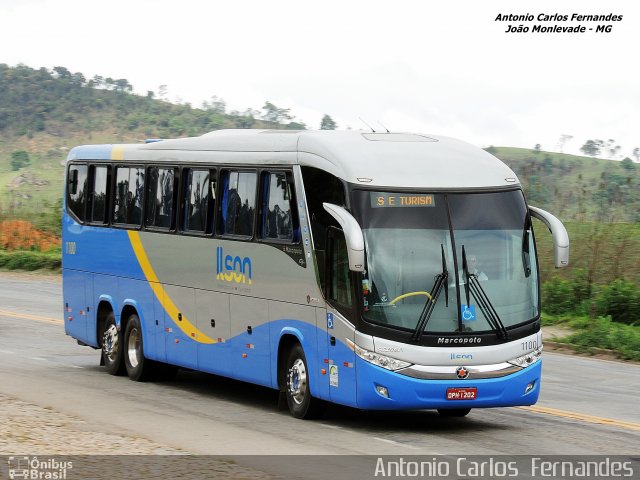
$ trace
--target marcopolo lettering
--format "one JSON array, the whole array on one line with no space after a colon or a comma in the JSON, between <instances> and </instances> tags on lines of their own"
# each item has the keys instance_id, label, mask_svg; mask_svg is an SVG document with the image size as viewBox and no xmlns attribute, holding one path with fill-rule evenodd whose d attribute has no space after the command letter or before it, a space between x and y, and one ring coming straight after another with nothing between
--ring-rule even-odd
<instances>
[{"instance_id":1,"label":"marcopolo lettering","mask_svg":"<svg viewBox=\"0 0 640 480\"><path fill-rule=\"evenodd\" d=\"M479 337L439 337L437 341L438 344L478 344L482 342L482 339Z\"/></svg>"},{"instance_id":2,"label":"marcopolo lettering","mask_svg":"<svg viewBox=\"0 0 640 480\"><path fill-rule=\"evenodd\" d=\"M228 255L225 255L222 247L216 247L216 279L231 282L252 285L252 263L250 257L244 257Z\"/></svg>"}]
</instances>

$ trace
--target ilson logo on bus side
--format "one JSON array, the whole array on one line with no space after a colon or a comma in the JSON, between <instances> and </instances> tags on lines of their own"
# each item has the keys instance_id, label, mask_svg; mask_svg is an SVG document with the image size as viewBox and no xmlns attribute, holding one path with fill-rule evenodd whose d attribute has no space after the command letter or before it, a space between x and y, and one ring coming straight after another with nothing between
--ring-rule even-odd
<instances>
[{"instance_id":1,"label":"ilson logo on bus side","mask_svg":"<svg viewBox=\"0 0 640 480\"><path fill-rule=\"evenodd\" d=\"M246 284L244 283L252 284L252 266L251 259L248 257L241 258L240 256L224 255L223 247L216 247L216 279L225 281Z\"/></svg>"}]
</instances>

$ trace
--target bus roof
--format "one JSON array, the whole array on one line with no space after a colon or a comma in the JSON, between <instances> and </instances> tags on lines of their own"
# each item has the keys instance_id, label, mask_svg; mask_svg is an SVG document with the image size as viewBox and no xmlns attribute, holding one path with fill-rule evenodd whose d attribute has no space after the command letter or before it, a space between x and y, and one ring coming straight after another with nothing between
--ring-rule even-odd
<instances>
[{"instance_id":1,"label":"bus roof","mask_svg":"<svg viewBox=\"0 0 640 480\"><path fill-rule=\"evenodd\" d=\"M462 189L510 186L519 183L513 171L494 156L473 145L448 137L407 133L371 132L362 131L248 130L219 130L196 137L165 140L149 143L118 145L90 145L73 148L67 160L119 160L161 162L180 161L196 163L212 162L234 164L248 163L281 164L296 164L323 169L351 183L367 186L442 189Z\"/></svg>"}]
</instances>

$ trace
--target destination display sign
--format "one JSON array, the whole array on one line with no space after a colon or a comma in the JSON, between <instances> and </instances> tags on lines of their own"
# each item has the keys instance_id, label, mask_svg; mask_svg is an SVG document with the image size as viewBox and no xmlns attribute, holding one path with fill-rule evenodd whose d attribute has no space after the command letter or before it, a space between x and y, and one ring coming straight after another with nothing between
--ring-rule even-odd
<instances>
[{"instance_id":1,"label":"destination display sign","mask_svg":"<svg viewBox=\"0 0 640 480\"><path fill-rule=\"evenodd\" d=\"M371 208L391 208L424 207L435 207L435 197L431 194L392 193L386 192L370 192Z\"/></svg>"}]
</instances>

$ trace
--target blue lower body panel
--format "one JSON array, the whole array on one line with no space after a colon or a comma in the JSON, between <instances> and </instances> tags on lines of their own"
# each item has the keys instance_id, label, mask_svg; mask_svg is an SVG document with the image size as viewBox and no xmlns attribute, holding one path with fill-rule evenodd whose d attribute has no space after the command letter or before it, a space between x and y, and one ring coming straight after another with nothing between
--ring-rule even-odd
<instances>
[{"instance_id":1,"label":"blue lower body panel","mask_svg":"<svg viewBox=\"0 0 640 480\"><path fill-rule=\"evenodd\" d=\"M371 364L357 357L357 408L380 410L413 409L480 408L531 405L536 403L540 392L541 360L519 372L499 378L471 380L421 380L389 371ZM446 390L453 387L462 388L477 387L477 396L475 400L446 400ZM376 386L385 386L390 394L388 399L377 392ZM525 394L525 389L531 382L535 382L534 387Z\"/></svg>"}]
</instances>

